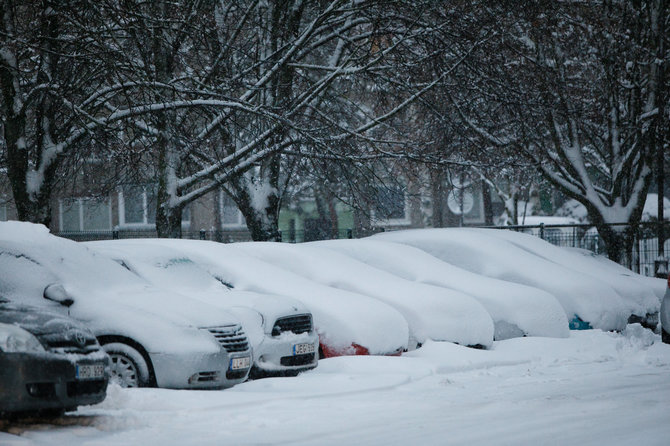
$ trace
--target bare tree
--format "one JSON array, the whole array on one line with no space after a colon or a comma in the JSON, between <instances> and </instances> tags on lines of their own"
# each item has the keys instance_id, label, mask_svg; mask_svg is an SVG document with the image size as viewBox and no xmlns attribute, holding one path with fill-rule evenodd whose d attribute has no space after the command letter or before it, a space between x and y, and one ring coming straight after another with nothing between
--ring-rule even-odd
<instances>
[{"instance_id":1,"label":"bare tree","mask_svg":"<svg viewBox=\"0 0 670 446\"><path fill-rule=\"evenodd\" d=\"M476 74L467 88L452 96L453 103L472 132L492 147L516 149L535 164L545 178L568 196L582 203L606 244L609 257L620 262L624 253L631 252L634 228L639 221L653 173L653 157L665 139L668 58L667 47L668 7L665 0L648 1L562 2L533 1L499 5L481 11L486 15L495 15L501 23L500 37L479 53L480 63L468 67ZM613 223L628 223L624 227Z\"/></svg>"},{"instance_id":2,"label":"bare tree","mask_svg":"<svg viewBox=\"0 0 670 446\"><path fill-rule=\"evenodd\" d=\"M203 40L192 38L187 60L160 83L183 86L179 91L218 99L200 100L198 112L183 107L175 113L175 126L169 131L147 124L147 119L137 120L136 127L157 143L164 133L167 139L159 151L167 162L157 162L158 176L165 181L159 188L159 213L168 216L157 227L161 236L176 236L179 232L179 210L192 201L224 185L244 215L254 240L272 240L278 237L278 217L286 175L282 166L286 156L322 155L351 160L363 159L381 148L395 146L388 138L401 112L433 87L445 76L410 79L400 62L404 57L407 65L418 65L425 55L413 51L412 45L421 37L432 32L431 27L408 11L403 2L357 1L306 2L287 0L276 2L261 1L206 3L213 8L203 12ZM176 26L162 28L161 36L173 36Z\"/></svg>"}]
</instances>

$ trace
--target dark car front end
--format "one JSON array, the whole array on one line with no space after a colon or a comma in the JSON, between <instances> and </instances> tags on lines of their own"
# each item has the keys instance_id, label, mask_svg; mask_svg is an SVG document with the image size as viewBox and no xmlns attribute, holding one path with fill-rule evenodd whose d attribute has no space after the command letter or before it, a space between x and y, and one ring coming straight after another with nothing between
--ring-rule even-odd
<instances>
[{"instance_id":1,"label":"dark car front end","mask_svg":"<svg viewBox=\"0 0 670 446\"><path fill-rule=\"evenodd\" d=\"M68 318L36 308L14 305L0 298L0 416L25 412L38 413L57 413L74 409L80 405L96 404L104 400L109 377L109 358L90 331L78 323Z\"/></svg>"}]
</instances>

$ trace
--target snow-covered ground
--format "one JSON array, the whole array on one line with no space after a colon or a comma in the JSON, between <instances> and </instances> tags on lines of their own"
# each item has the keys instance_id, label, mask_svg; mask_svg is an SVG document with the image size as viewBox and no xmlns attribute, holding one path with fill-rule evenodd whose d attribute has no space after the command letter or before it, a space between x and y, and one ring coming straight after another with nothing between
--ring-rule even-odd
<instances>
[{"instance_id":1,"label":"snow-covered ground","mask_svg":"<svg viewBox=\"0 0 670 446\"><path fill-rule=\"evenodd\" d=\"M110 388L107 400L97 406L87 407L51 421L0 423L0 445L155 445L250 444L331 445L354 444L377 445L443 445L448 444L541 445L665 445L670 444L670 345L661 344L659 335L632 324L621 334L596 330L571 332L569 338L518 338L495 342L491 350L475 350L448 343L429 342L418 350L399 357L339 357L321 361L319 368L295 378L273 378L249 382L224 391L192 391Z\"/></svg>"}]
</instances>

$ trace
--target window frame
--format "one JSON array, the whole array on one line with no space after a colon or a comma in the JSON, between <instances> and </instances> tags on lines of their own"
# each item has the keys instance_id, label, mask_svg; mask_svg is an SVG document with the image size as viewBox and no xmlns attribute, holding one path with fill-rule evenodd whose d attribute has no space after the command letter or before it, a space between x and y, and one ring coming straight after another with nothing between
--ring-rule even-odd
<instances>
[{"instance_id":1,"label":"window frame","mask_svg":"<svg viewBox=\"0 0 670 446\"><path fill-rule=\"evenodd\" d=\"M155 217L153 222L149 221L149 202L147 190L149 188L154 187L154 185L137 185L129 184L125 187L134 187L142 189L141 195L142 203L142 222L126 222L126 199L123 187L118 191L118 200L119 228L126 228L155 229L156 226ZM191 226L192 216L190 205L187 205L182 211L182 216L181 227L187 229ZM189 217L186 221L184 217L185 212Z\"/></svg>"},{"instance_id":2,"label":"window frame","mask_svg":"<svg viewBox=\"0 0 670 446\"><path fill-rule=\"evenodd\" d=\"M155 222L153 223L149 222L148 201L147 196L146 185L127 185L127 187L133 187L142 188L141 198L142 202L142 222L126 222L126 199L123 186L118 192L119 216L119 227L132 228L142 228L155 227Z\"/></svg>"},{"instance_id":3,"label":"window frame","mask_svg":"<svg viewBox=\"0 0 670 446\"><path fill-rule=\"evenodd\" d=\"M227 196L234 204L235 202L225 191L221 190L219 192L220 220L222 229L242 229L246 228L246 221L242 213L235 203L236 214L237 218L237 223L225 223L224 218L224 208L232 206L225 206L225 200Z\"/></svg>"},{"instance_id":4,"label":"window frame","mask_svg":"<svg viewBox=\"0 0 670 446\"><path fill-rule=\"evenodd\" d=\"M101 200L101 199L90 197L73 197L69 198L63 198L59 199L59 232L85 232L108 231L112 230L112 205L110 196ZM107 215L107 224L105 228L101 228L89 229L85 228L85 220L84 211L86 202L95 202L101 205L106 205ZM72 199L73 207L76 202L78 218L78 229L74 230L70 229L66 230L63 224L64 206L64 202Z\"/></svg>"},{"instance_id":5,"label":"window frame","mask_svg":"<svg viewBox=\"0 0 670 446\"><path fill-rule=\"evenodd\" d=\"M403 197L403 210L404 218L377 218L374 206L377 202L375 195L375 201L371 207L370 212L370 217L371 221L374 225L385 226L406 226L411 225L411 219L409 205L409 198L406 184L401 184L397 189L402 189ZM375 194L379 192L380 188L391 189L391 188L385 185L375 186Z\"/></svg>"}]
</instances>

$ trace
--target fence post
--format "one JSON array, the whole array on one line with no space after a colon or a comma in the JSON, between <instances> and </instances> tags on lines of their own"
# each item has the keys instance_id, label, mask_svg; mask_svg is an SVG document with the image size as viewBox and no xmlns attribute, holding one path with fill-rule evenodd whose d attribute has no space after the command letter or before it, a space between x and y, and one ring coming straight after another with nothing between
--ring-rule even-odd
<instances>
[{"instance_id":1,"label":"fence post","mask_svg":"<svg viewBox=\"0 0 670 446\"><path fill-rule=\"evenodd\" d=\"M119 238L119 231L117 230L113 230L112 233L112 239L114 240L118 240Z\"/></svg>"},{"instance_id":2,"label":"fence post","mask_svg":"<svg viewBox=\"0 0 670 446\"><path fill-rule=\"evenodd\" d=\"M199 232L200 241L201 240L206 240L206 231L203 229L202 228Z\"/></svg>"},{"instance_id":3,"label":"fence post","mask_svg":"<svg viewBox=\"0 0 670 446\"><path fill-rule=\"evenodd\" d=\"M545 233L544 223L540 223L539 233L540 237L540 238L544 240L544 231Z\"/></svg>"},{"instance_id":4,"label":"fence post","mask_svg":"<svg viewBox=\"0 0 670 446\"><path fill-rule=\"evenodd\" d=\"M594 239L595 245L594 250L595 254L599 255L599 234L596 233Z\"/></svg>"},{"instance_id":5,"label":"fence post","mask_svg":"<svg viewBox=\"0 0 670 446\"><path fill-rule=\"evenodd\" d=\"M278 242L282 242L282 232L280 229L278 232L277 240Z\"/></svg>"}]
</instances>

